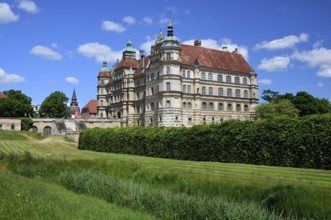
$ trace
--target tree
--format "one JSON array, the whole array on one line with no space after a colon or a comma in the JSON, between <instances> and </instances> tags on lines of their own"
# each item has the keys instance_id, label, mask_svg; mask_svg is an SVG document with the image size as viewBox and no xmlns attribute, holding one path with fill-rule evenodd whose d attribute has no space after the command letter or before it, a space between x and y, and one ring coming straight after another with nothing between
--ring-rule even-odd
<instances>
[{"instance_id":1,"label":"tree","mask_svg":"<svg viewBox=\"0 0 331 220\"><path fill-rule=\"evenodd\" d=\"M28 130L32 127L33 123L33 120L30 118L22 118L21 121L21 130L24 131L30 131Z\"/></svg>"},{"instance_id":2,"label":"tree","mask_svg":"<svg viewBox=\"0 0 331 220\"><path fill-rule=\"evenodd\" d=\"M10 90L2 92L8 97L0 99L0 117L33 117L34 115L33 109L31 105L31 103L32 99L28 96L24 94L19 90Z\"/></svg>"},{"instance_id":3,"label":"tree","mask_svg":"<svg viewBox=\"0 0 331 220\"><path fill-rule=\"evenodd\" d=\"M255 112L256 113L256 117L260 119L266 119L280 116L297 117L299 113L299 110L295 107L293 103L286 99L283 99L269 103L265 104L258 105Z\"/></svg>"},{"instance_id":4,"label":"tree","mask_svg":"<svg viewBox=\"0 0 331 220\"><path fill-rule=\"evenodd\" d=\"M47 97L46 97L42 104L41 104L39 112L40 117L45 118L66 118L70 117L70 116L66 103L67 103L69 99L63 92L56 91L52 93Z\"/></svg>"},{"instance_id":5,"label":"tree","mask_svg":"<svg viewBox=\"0 0 331 220\"><path fill-rule=\"evenodd\" d=\"M278 99L280 95L279 96L279 92L273 91L269 89L267 90L263 90L261 98L269 103Z\"/></svg>"}]
</instances>

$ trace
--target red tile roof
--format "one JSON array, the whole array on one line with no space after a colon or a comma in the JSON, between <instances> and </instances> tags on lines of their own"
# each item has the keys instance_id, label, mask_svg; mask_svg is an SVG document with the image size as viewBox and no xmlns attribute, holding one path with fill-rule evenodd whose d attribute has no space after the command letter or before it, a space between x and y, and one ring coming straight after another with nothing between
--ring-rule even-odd
<instances>
[{"instance_id":1,"label":"red tile roof","mask_svg":"<svg viewBox=\"0 0 331 220\"><path fill-rule=\"evenodd\" d=\"M239 72L243 73L247 73L251 71L251 68L241 54L223 51L196 46L185 45L181 44L180 46L181 50L180 55L181 63L185 65L194 65L195 59L198 58L199 63L201 67L223 70Z\"/></svg>"},{"instance_id":2,"label":"red tile roof","mask_svg":"<svg viewBox=\"0 0 331 220\"><path fill-rule=\"evenodd\" d=\"M110 77L110 72L108 71L101 71L98 76L101 77Z\"/></svg>"},{"instance_id":3,"label":"red tile roof","mask_svg":"<svg viewBox=\"0 0 331 220\"><path fill-rule=\"evenodd\" d=\"M3 94L5 93L0 92L0 98L7 98L7 95Z\"/></svg>"},{"instance_id":4,"label":"red tile roof","mask_svg":"<svg viewBox=\"0 0 331 220\"><path fill-rule=\"evenodd\" d=\"M97 100L91 100L82 108L85 109L89 109L89 113L92 114L96 114L97 112Z\"/></svg>"},{"instance_id":5,"label":"red tile roof","mask_svg":"<svg viewBox=\"0 0 331 220\"><path fill-rule=\"evenodd\" d=\"M139 61L135 59L131 58L125 58L123 59L116 65L115 70L116 71L121 69L128 68L132 67L132 69L138 69L139 65Z\"/></svg>"}]
</instances>

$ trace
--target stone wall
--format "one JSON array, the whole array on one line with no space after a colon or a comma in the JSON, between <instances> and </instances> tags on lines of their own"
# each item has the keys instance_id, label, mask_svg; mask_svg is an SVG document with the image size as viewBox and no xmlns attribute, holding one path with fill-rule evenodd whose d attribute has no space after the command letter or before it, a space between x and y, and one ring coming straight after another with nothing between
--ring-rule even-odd
<instances>
[{"instance_id":1,"label":"stone wall","mask_svg":"<svg viewBox=\"0 0 331 220\"><path fill-rule=\"evenodd\" d=\"M0 130L5 130L20 131L21 129L21 119L4 118L0 118Z\"/></svg>"}]
</instances>

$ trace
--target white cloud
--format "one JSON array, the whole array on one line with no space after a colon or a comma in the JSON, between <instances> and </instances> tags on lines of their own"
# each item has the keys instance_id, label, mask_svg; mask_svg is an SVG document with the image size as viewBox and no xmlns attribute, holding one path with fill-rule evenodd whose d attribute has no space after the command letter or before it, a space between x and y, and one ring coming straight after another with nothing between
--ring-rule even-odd
<instances>
[{"instance_id":1,"label":"white cloud","mask_svg":"<svg viewBox=\"0 0 331 220\"><path fill-rule=\"evenodd\" d=\"M36 46L35 46L30 50L30 54L38 56L46 59L55 60L60 60L62 59L62 55L55 51L50 48L44 46L38 45Z\"/></svg>"},{"instance_id":2,"label":"white cloud","mask_svg":"<svg viewBox=\"0 0 331 220\"><path fill-rule=\"evenodd\" d=\"M331 66L327 65L322 65L324 66L321 66L317 73L317 76L329 78L331 78Z\"/></svg>"},{"instance_id":3,"label":"white cloud","mask_svg":"<svg viewBox=\"0 0 331 220\"><path fill-rule=\"evenodd\" d=\"M106 20L108 21L103 21L102 25L101 26L102 29L108 31L113 31L117 33L121 33L127 30L126 29L126 28L121 25L121 24L113 22L114 21L110 21Z\"/></svg>"},{"instance_id":4,"label":"white cloud","mask_svg":"<svg viewBox=\"0 0 331 220\"><path fill-rule=\"evenodd\" d=\"M19 18L19 16L15 15L11 10L10 6L6 3L1 3L0 1L0 24L3 24L12 22L16 22Z\"/></svg>"},{"instance_id":5,"label":"white cloud","mask_svg":"<svg viewBox=\"0 0 331 220\"><path fill-rule=\"evenodd\" d=\"M39 10L35 2L34 1L26 0L22 0L21 2L20 0L20 4L19 2L18 8L23 10L29 13L33 14L38 13L40 9Z\"/></svg>"},{"instance_id":6,"label":"white cloud","mask_svg":"<svg viewBox=\"0 0 331 220\"><path fill-rule=\"evenodd\" d=\"M286 70L288 66L290 63L290 58L285 56L278 56L268 59L263 59L258 67L258 69L263 70L265 70L269 72L276 71L281 71Z\"/></svg>"},{"instance_id":7,"label":"white cloud","mask_svg":"<svg viewBox=\"0 0 331 220\"><path fill-rule=\"evenodd\" d=\"M229 39L222 39L221 41L217 41L213 39L202 39L201 42L201 46L204 47L219 50L224 50L221 48L226 47L227 47L227 50L231 52L233 52L237 47L238 49L238 53L240 53L247 61L249 57L249 56L247 47L242 45L238 45L234 43ZM194 45L194 39L190 39L192 40L188 40L181 43L183 44L192 45Z\"/></svg>"},{"instance_id":8,"label":"white cloud","mask_svg":"<svg viewBox=\"0 0 331 220\"><path fill-rule=\"evenodd\" d=\"M130 25L137 23L136 22L135 18L131 16L127 16L123 18L122 21Z\"/></svg>"},{"instance_id":9,"label":"white cloud","mask_svg":"<svg viewBox=\"0 0 331 220\"><path fill-rule=\"evenodd\" d=\"M72 84L79 84L79 80L77 78L73 77L67 77L66 76L65 81Z\"/></svg>"},{"instance_id":10,"label":"white cloud","mask_svg":"<svg viewBox=\"0 0 331 220\"><path fill-rule=\"evenodd\" d=\"M4 70L0 68L0 84L19 83L24 82L25 82L25 78L16 74L9 74L4 71Z\"/></svg>"},{"instance_id":11,"label":"white cloud","mask_svg":"<svg viewBox=\"0 0 331 220\"><path fill-rule=\"evenodd\" d=\"M143 23L147 25L149 25L153 24L153 19L150 17L146 17L142 18Z\"/></svg>"},{"instance_id":12,"label":"white cloud","mask_svg":"<svg viewBox=\"0 0 331 220\"><path fill-rule=\"evenodd\" d=\"M289 48L293 48L297 43L304 42L308 41L308 34L304 33L301 33L299 36L291 35L283 37L284 38L277 39L270 41L263 41L262 43L256 44L255 48L253 48L257 50L260 49L273 50Z\"/></svg>"},{"instance_id":13,"label":"white cloud","mask_svg":"<svg viewBox=\"0 0 331 220\"><path fill-rule=\"evenodd\" d=\"M273 82L269 79L260 79L262 80L258 80L258 84L261 85L271 85L272 83Z\"/></svg>"},{"instance_id":14,"label":"white cloud","mask_svg":"<svg viewBox=\"0 0 331 220\"><path fill-rule=\"evenodd\" d=\"M79 46L77 50L78 52L79 53L84 56L90 58L95 58L97 62L101 63L105 60L109 61L114 62L118 59L121 59L122 55L122 51L114 51L109 47L108 46L103 44L99 44L98 42L94 42L90 43L87 43Z\"/></svg>"},{"instance_id":15,"label":"white cloud","mask_svg":"<svg viewBox=\"0 0 331 220\"><path fill-rule=\"evenodd\" d=\"M317 41L313 44L313 48L316 49L320 48L323 43L323 40L319 40Z\"/></svg>"},{"instance_id":16,"label":"white cloud","mask_svg":"<svg viewBox=\"0 0 331 220\"><path fill-rule=\"evenodd\" d=\"M164 17L162 18L160 18L159 23L160 24L168 24L170 20L170 18Z\"/></svg>"},{"instance_id":17,"label":"white cloud","mask_svg":"<svg viewBox=\"0 0 331 220\"><path fill-rule=\"evenodd\" d=\"M153 39L149 36L146 37L146 42L144 42L144 43L140 45L140 49L145 51L146 55L150 54L151 47L154 43L155 44L156 39Z\"/></svg>"}]
</instances>

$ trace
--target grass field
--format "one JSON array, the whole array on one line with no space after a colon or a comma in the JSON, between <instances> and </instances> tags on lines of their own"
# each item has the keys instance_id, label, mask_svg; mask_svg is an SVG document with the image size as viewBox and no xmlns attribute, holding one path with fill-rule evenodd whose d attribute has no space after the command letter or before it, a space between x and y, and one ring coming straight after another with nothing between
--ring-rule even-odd
<instances>
[{"instance_id":1,"label":"grass field","mask_svg":"<svg viewBox=\"0 0 331 220\"><path fill-rule=\"evenodd\" d=\"M112 214L119 219L132 219L135 215L143 219L154 218L175 219L198 219L205 218L228 219L301 219L305 218L320 219L328 219L331 215L331 172L324 170L301 169L237 164L227 164L208 162L200 162L184 161L85 151L77 150L77 145L66 141L61 137L54 136L47 138L32 136L28 133L17 133L0 131L0 150L3 154L0 165L1 177L7 181L15 183L12 187L22 188L33 196L39 196L32 193L35 186L46 189L50 194L35 200L42 201L57 196L58 200L52 202L75 206L75 202L90 198L92 203L99 207L110 206L101 209L113 210ZM11 198L16 198L13 188L8 195L0 196L0 201L9 204ZM110 213L105 213L97 219L109 219ZM6 208L5 216L12 216L10 206ZM89 212L88 205L83 205L81 213ZM24 212L31 212L29 207L18 202L21 206L25 207ZM123 210L129 210L127 217L121 214ZM69 214L64 211L56 216L65 216ZM89 214L85 219L94 219ZM57 212L55 207L49 212ZM76 200L69 200L75 195ZM0 189L5 187L0 184ZM45 215L41 217L46 219Z\"/></svg>"}]
</instances>

